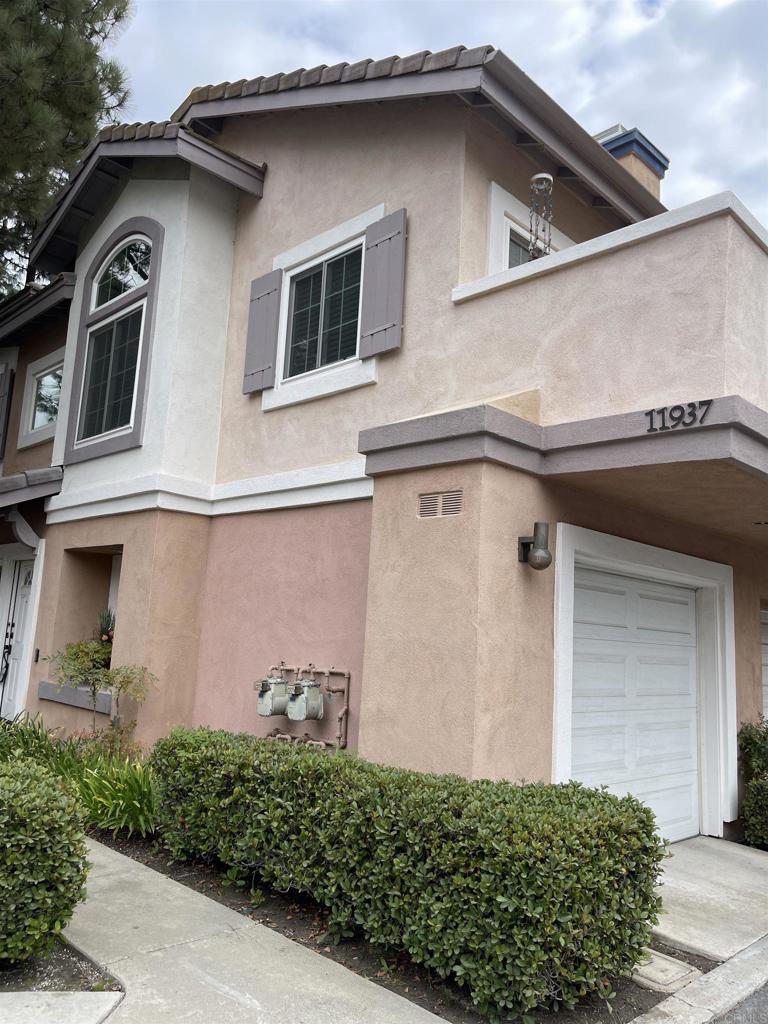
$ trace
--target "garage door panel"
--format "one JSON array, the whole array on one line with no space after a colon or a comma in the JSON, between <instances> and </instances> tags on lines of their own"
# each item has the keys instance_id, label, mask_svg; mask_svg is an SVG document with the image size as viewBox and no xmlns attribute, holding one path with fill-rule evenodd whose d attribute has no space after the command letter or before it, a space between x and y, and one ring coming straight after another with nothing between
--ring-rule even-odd
<instances>
[{"instance_id":1,"label":"garage door panel","mask_svg":"<svg viewBox=\"0 0 768 1024\"><path fill-rule=\"evenodd\" d=\"M614 641L588 638L574 638L572 689L573 711L596 709L665 707L683 705L696 706L697 665L696 649L667 645L618 644Z\"/></svg>"},{"instance_id":2,"label":"garage door panel","mask_svg":"<svg viewBox=\"0 0 768 1024\"><path fill-rule=\"evenodd\" d=\"M632 787L632 795L650 807L655 815L657 826L665 837L671 841L683 840L698 832L698 779L695 772L688 775L665 780L653 779L639 782ZM621 784L608 787L609 791L618 796L626 795L627 790Z\"/></svg>"},{"instance_id":3,"label":"garage door panel","mask_svg":"<svg viewBox=\"0 0 768 1024\"><path fill-rule=\"evenodd\" d=\"M695 771L698 765L696 709L683 709L673 712L666 711L663 718L655 712L587 712L574 715L572 739L572 776L589 785L629 783L635 778L666 776L676 773Z\"/></svg>"},{"instance_id":4,"label":"garage door panel","mask_svg":"<svg viewBox=\"0 0 768 1024\"><path fill-rule=\"evenodd\" d=\"M659 633L663 636L673 634L683 642L695 642L695 627L694 606L690 592L680 592L676 590L670 595L661 594L656 590L650 590L642 586L637 593L637 623L638 631L646 635Z\"/></svg>"},{"instance_id":5,"label":"garage door panel","mask_svg":"<svg viewBox=\"0 0 768 1024\"><path fill-rule=\"evenodd\" d=\"M590 786L605 786L620 796L630 792L653 808L661 833L672 840L697 834L699 806L696 613L694 591L579 568L576 573L572 688L572 777Z\"/></svg>"}]
</instances>

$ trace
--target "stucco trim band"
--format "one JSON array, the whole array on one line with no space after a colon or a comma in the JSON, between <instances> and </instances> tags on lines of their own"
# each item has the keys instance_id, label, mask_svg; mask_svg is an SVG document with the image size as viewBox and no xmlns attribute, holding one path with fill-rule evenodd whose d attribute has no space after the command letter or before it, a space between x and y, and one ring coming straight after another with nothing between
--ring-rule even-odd
<instances>
[{"instance_id":1,"label":"stucco trim band","mask_svg":"<svg viewBox=\"0 0 768 1024\"><path fill-rule=\"evenodd\" d=\"M768 232L732 192L723 192L682 207L571 246L543 258L454 287L451 294L452 301L457 304L538 278L572 265L582 263L721 215L731 215L743 229L764 251L768 252Z\"/></svg>"},{"instance_id":2,"label":"stucco trim band","mask_svg":"<svg viewBox=\"0 0 768 1024\"><path fill-rule=\"evenodd\" d=\"M366 457L366 475L375 477L380 474L474 460L489 460L540 476L692 461L724 460L768 479L768 413L736 395L714 399L702 425L648 433L649 418L641 411L542 427L490 405L481 405L361 431L359 449Z\"/></svg>"},{"instance_id":3,"label":"stucco trim band","mask_svg":"<svg viewBox=\"0 0 768 1024\"><path fill-rule=\"evenodd\" d=\"M347 462L307 467L292 471L233 481L208 486L196 481L162 474L114 482L85 490L60 494L47 505L47 523L52 524L86 518L159 508L208 516L212 516L323 504L370 498L373 493L373 482L365 473L363 460L358 458Z\"/></svg>"}]
</instances>

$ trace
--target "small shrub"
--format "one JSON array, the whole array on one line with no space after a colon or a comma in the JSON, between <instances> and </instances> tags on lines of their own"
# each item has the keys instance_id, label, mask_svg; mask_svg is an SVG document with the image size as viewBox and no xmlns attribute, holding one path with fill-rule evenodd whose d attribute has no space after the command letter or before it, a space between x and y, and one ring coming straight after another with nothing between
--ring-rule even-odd
<instances>
[{"instance_id":1,"label":"small shrub","mask_svg":"<svg viewBox=\"0 0 768 1024\"><path fill-rule=\"evenodd\" d=\"M46 951L70 918L76 905L84 897L87 866L81 812L75 797L64 781L55 777L46 767L25 759L0 765L0 961L15 962Z\"/></svg>"},{"instance_id":2,"label":"small shrub","mask_svg":"<svg viewBox=\"0 0 768 1024\"><path fill-rule=\"evenodd\" d=\"M750 779L746 786L745 796L742 810L745 826L745 841L748 845L768 850L768 773Z\"/></svg>"},{"instance_id":3,"label":"small shrub","mask_svg":"<svg viewBox=\"0 0 768 1024\"><path fill-rule=\"evenodd\" d=\"M742 814L744 822L744 838L748 845L768 849L768 720L761 718L758 724L748 724L742 727L739 734L739 747L742 768L746 782Z\"/></svg>"},{"instance_id":4,"label":"small shrub","mask_svg":"<svg viewBox=\"0 0 768 1024\"><path fill-rule=\"evenodd\" d=\"M101 759L91 766L87 766L75 783L89 823L114 832L126 830L129 836L135 831L143 837L153 832L156 813L156 801L154 781L150 768L140 762Z\"/></svg>"},{"instance_id":5,"label":"small shrub","mask_svg":"<svg viewBox=\"0 0 768 1024\"><path fill-rule=\"evenodd\" d=\"M768 720L761 718L758 724L747 724L741 728L738 739L743 770L747 779L762 775L768 775Z\"/></svg>"},{"instance_id":6,"label":"small shrub","mask_svg":"<svg viewBox=\"0 0 768 1024\"><path fill-rule=\"evenodd\" d=\"M351 757L202 729L177 730L157 743L150 758L157 777L161 840L174 857L218 859L231 877L310 894L329 911L329 928L338 937L360 929L373 944L408 952L412 959L465 986L483 1013L520 1012L541 1005L573 1004L588 993L610 994L609 977L628 973L640 961L660 904L655 888L664 851L650 810L632 797L620 798L576 785L520 785L423 774L373 764Z\"/></svg>"}]
</instances>

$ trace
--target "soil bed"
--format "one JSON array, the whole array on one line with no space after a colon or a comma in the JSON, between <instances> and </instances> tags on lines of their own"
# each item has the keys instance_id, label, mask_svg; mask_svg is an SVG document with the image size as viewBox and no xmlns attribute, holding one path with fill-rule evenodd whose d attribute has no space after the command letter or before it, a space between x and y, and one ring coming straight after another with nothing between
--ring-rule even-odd
<instances>
[{"instance_id":1,"label":"soil bed","mask_svg":"<svg viewBox=\"0 0 768 1024\"><path fill-rule=\"evenodd\" d=\"M311 949L332 959L358 974L400 995L453 1024L488 1024L488 1019L477 1011L464 991L454 984L441 979L421 965L414 964L407 956L371 946L358 936L331 946L324 940L325 912L313 900L300 894L281 894L265 889L259 906L254 907L247 893L234 886L224 884L222 876L213 866L197 862L174 862L152 841L134 836L130 838L93 829L89 832L94 839L146 865ZM665 997L637 986L627 979L617 979L614 984L615 996L609 1003L596 997L585 1001L574 1010L536 1011L529 1015L539 1024L625 1024L648 1010Z\"/></svg>"},{"instance_id":2,"label":"soil bed","mask_svg":"<svg viewBox=\"0 0 768 1024\"><path fill-rule=\"evenodd\" d=\"M55 991L120 991L121 986L113 977L65 942L58 940L47 957L33 957L21 963L3 967L0 961L0 992Z\"/></svg>"}]
</instances>

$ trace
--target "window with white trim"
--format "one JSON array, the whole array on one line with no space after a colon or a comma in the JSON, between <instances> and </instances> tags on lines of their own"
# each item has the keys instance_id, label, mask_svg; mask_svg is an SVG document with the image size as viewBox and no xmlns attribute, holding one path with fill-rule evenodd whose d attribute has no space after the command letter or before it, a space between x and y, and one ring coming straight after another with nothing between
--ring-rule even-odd
<instances>
[{"instance_id":1,"label":"window with white trim","mask_svg":"<svg viewBox=\"0 0 768 1024\"><path fill-rule=\"evenodd\" d=\"M354 358L358 353L363 247L361 242L309 265L299 268L290 275L290 306L287 331L284 377L291 378L319 368Z\"/></svg>"},{"instance_id":2,"label":"window with white trim","mask_svg":"<svg viewBox=\"0 0 768 1024\"><path fill-rule=\"evenodd\" d=\"M17 447L22 448L37 444L52 438L55 432L61 393L65 349L61 348L29 364L26 369Z\"/></svg>"},{"instance_id":3,"label":"window with white trim","mask_svg":"<svg viewBox=\"0 0 768 1024\"><path fill-rule=\"evenodd\" d=\"M530 261L530 234L529 207L495 182L490 183L487 273L494 274L525 265ZM574 241L553 226L552 231L552 251L555 252L573 245Z\"/></svg>"},{"instance_id":4,"label":"window with white trim","mask_svg":"<svg viewBox=\"0 0 768 1024\"><path fill-rule=\"evenodd\" d=\"M75 443L88 443L94 439L131 429L134 414L137 368L139 364L148 288L150 278L152 246L148 238L136 236L120 242L118 249L108 256L93 282L91 298L91 312L97 314L103 309L103 317L96 316L88 328L85 368ZM136 303L130 303L131 294L136 293Z\"/></svg>"}]
</instances>

